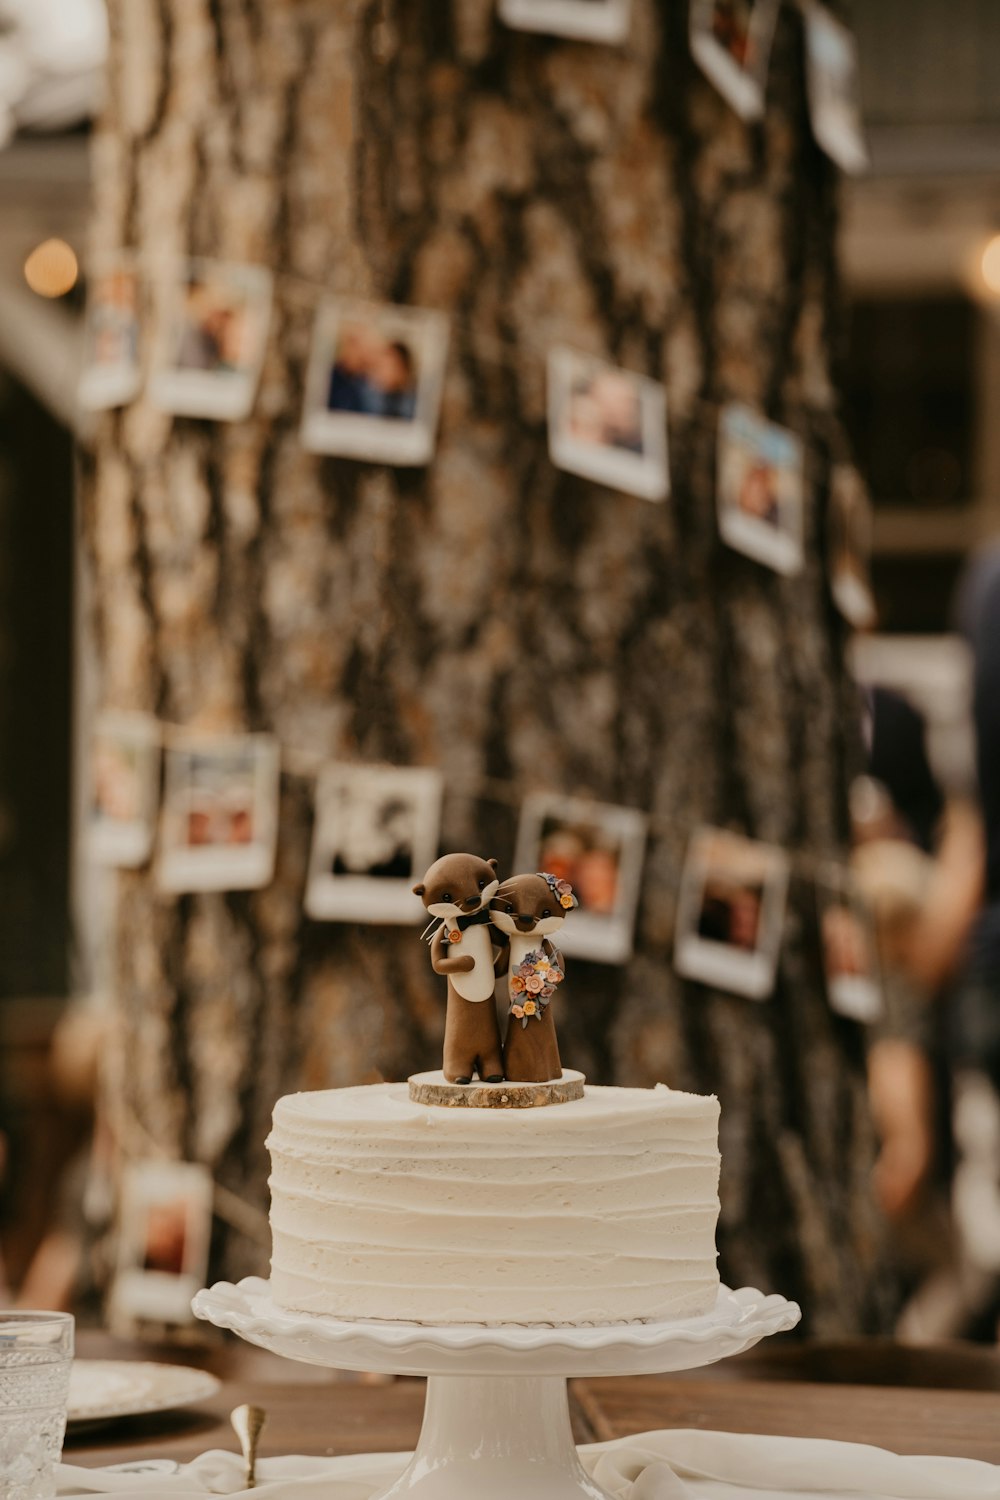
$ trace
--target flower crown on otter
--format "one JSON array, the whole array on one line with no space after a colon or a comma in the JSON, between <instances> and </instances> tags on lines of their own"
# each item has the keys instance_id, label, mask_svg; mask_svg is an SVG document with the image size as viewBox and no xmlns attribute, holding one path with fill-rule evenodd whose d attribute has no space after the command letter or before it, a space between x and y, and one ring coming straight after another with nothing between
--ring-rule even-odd
<instances>
[{"instance_id":1,"label":"flower crown on otter","mask_svg":"<svg viewBox=\"0 0 1000 1500\"><path fill-rule=\"evenodd\" d=\"M537 873L548 885L555 899L564 910L569 910L578 906L579 902L573 891L571 884L566 880L558 878L549 872L541 871Z\"/></svg>"}]
</instances>

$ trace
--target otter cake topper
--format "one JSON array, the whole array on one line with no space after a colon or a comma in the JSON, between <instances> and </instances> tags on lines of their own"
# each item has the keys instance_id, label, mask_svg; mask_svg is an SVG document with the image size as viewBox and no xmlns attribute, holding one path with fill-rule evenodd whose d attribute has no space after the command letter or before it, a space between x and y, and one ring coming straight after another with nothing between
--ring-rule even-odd
<instances>
[{"instance_id":1,"label":"otter cake topper","mask_svg":"<svg viewBox=\"0 0 1000 1500\"><path fill-rule=\"evenodd\" d=\"M506 970L509 1013L503 1056L505 1076L509 1081L540 1083L562 1078L562 1071L557 1039L550 1003L565 975L563 957L550 939L559 930L568 911L578 904L569 883L545 872L512 877L500 885L490 904L490 921L509 941L505 952L498 961L499 972Z\"/></svg>"},{"instance_id":2,"label":"otter cake topper","mask_svg":"<svg viewBox=\"0 0 1000 1500\"><path fill-rule=\"evenodd\" d=\"M449 1083L469 1084L477 1072L482 1082L503 1082L502 1047L494 998L495 978L490 902L499 887L496 859L484 860L472 854L449 854L438 859L428 870L423 881L413 888L431 915L439 919L426 930L434 972L447 977L447 1004L443 1064L444 1077Z\"/></svg>"},{"instance_id":3,"label":"otter cake topper","mask_svg":"<svg viewBox=\"0 0 1000 1500\"><path fill-rule=\"evenodd\" d=\"M469 854L449 854L437 860L414 890L434 919L423 934L430 944L432 968L447 978L447 1003L442 1074L415 1075L410 1081L411 1097L422 1103L515 1107L564 1102L583 1096L583 1075L563 1072L550 1004L565 976L564 960L551 938L578 902L569 883L545 871L513 877L500 884L496 861ZM494 994L498 976L505 977L506 1036L502 1042Z\"/></svg>"}]
</instances>

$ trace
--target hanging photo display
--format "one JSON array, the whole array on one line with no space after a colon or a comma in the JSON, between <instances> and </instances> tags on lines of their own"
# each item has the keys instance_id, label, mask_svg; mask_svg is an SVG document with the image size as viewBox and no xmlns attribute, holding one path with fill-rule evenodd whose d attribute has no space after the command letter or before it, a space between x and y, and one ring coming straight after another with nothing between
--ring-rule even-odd
<instances>
[{"instance_id":1,"label":"hanging photo display","mask_svg":"<svg viewBox=\"0 0 1000 1500\"><path fill-rule=\"evenodd\" d=\"M211 735L164 725L143 713L104 712L93 729L88 839L93 858L108 865L135 866L151 858L163 764L156 879L166 893L252 889L268 884L275 870L280 784L280 746L271 734ZM352 763L327 764L319 773L304 908L313 920L378 924L409 924L424 920L423 906L411 889L438 854L445 783L440 769ZM792 857L780 849L715 828L702 828L691 838L678 895L674 957L679 974L762 1000L773 990ZM611 964L625 964L632 953L649 818L634 808L537 791L522 801L513 864L523 870L545 871L570 884L580 904L559 942L569 955ZM816 874L811 860L807 872L816 882L819 921L830 1006L842 1015L868 1023L880 1018L882 998L873 925L867 904L846 867L828 863Z\"/></svg>"},{"instance_id":2,"label":"hanging photo display","mask_svg":"<svg viewBox=\"0 0 1000 1500\"><path fill-rule=\"evenodd\" d=\"M719 420L717 466L717 502L720 533L726 544L783 574L797 574L804 564L804 458L802 442L794 433L765 419L751 408L739 403L729 403L722 409Z\"/></svg>"},{"instance_id":3,"label":"hanging photo display","mask_svg":"<svg viewBox=\"0 0 1000 1500\"><path fill-rule=\"evenodd\" d=\"M678 900L673 963L679 974L757 1000L764 1000L772 993L783 927L790 869L787 855L778 848L707 826L694 834L688 847Z\"/></svg>"},{"instance_id":4,"label":"hanging photo display","mask_svg":"<svg viewBox=\"0 0 1000 1500\"><path fill-rule=\"evenodd\" d=\"M666 392L661 384L574 349L561 346L548 351L547 395L550 457L556 467L651 501L662 501L670 491L667 451Z\"/></svg>"},{"instance_id":5,"label":"hanging photo display","mask_svg":"<svg viewBox=\"0 0 1000 1500\"><path fill-rule=\"evenodd\" d=\"M84 337L84 362L78 389L78 401L87 410L109 409L129 403L138 395L142 382L139 311L140 283L133 257L124 251L100 260L90 273Z\"/></svg>"},{"instance_id":6,"label":"hanging photo display","mask_svg":"<svg viewBox=\"0 0 1000 1500\"><path fill-rule=\"evenodd\" d=\"M569 955L607 963L623 963L631 956L645 845L647 822L645 815L635 809L540 793L528 796L523 803L518 828L514 865L518 870L546 872L570 883L580 905L559 936L559 946Z\"/></svg>"},{"instance_id":7,"label":"hanging photo display","mask_svg":"<svg viewBox=\"0 0 1000 1500\"><path fill-rule=\"evenodd\" d=\"M176 730L169 736L165 751L164 800L162 809L158 877L161 889L174 892L250 889L266 885L272 877L276 850L280 760L277 740L266 734L210 736Z\"/></svg>"},{"instance_id":8,"label":"hanging photo display","mask_svg":"<svg viewBox=\"0 0 1000 1500\"><path fill-rule=\"evenodd\" d=\"M272 274L262 267L202 260L189 261L167 284L161 331L155 349L148 390L151 402L160 409L178 415L232 421L245 419L252 410L263 362L271 308Z\"/></svg>"},{"instance_id":9,"label":"hanging photo display","mask_svg":"<svg viewBox=\"0 0 1000 1500\"><path fill-rule=\"evenodd\" d=\"M434 451L448 340L448 322L443 314L427 310L330 300L322 303L316 321L307 378L301 441L307 450L381 463L417 465L429 463Z\"/></svg>"},{"instance_id":10,"label":"hanging photo display","mask_svg":"<svg viewBox=\"0 0 1000 1500\"><path fill-rule=\"evenodd\" d=\"M871 1024L881 1019L883 1012L883 998L878 964L876 939L872 915L848 869L831 863L817 876L816 885L820 938L829 1005L836 1013L862 1023Z\"/></svg>"},{"instance_id":11,"label":"hanging photo display","mask_svg":"<svg viewBox=\"0 0 1000 1500\"><path fill-rule=\"evenodd\" d=\"M853 464L834 465L831 475L828 520L828 546L830 587L833 600L843 617L855 628L861 630L873 629L878 618L870 578L872 510L863 482Z\"/></svg>"},{"instance_id":12,"label":"hanging photo display","mask_svg":"<svg viewBox=\"0 0 1000 1500\"><path fill-rule=\"evenodd\" d=\"M813 133L820 146L846 173L864 173L870 165L863 132L857 47L852 31L815 0L806 0L804 7L808 98Z\"/></svg>"},{"instance_id":13,"label":"hanging photo display","mask_svg":"<svg viewBox=\"0 0 1000 1500\"><path fill-rule=\"evenodd\" d=\"M498 15L511 28L598 42L616 44L624 41L628 33L630 13L630 0L499 0Z\"/></svg>"},{"instance_id":14,"label":"hanging photo display","mask_svg":"<svg viewBox=\"0 0 1000 1500\"><path fill-rule=\"evenodd\" d=\"M144 1322L183 1324L192 1321L191 1298L206 1282L212 1218L213 1184L209 1170L202 1164L151 1160L131 1163L124 1169L120 1203L120 1224L116 1270L110 1294L109 1315L113 1327Z\"/></svg>"},{"instance_id":15,"label":"hanging photo display","mask_svg":"<svg viewBox=\"0 0 1000 1500\"><path fill-rule=\"evenodd\" d=\"M97 717L91 741L88 852L96 862L110 866L138 867L150 859L154 840L160 776L160 729L156 719L147 714L106 712Z\"/></svg>"},{"instance_id":16,"label":"hanging photo display","mask_svg":"<svg viewBox=\"0 0 1000 1500\"><path fill-rule=\"evenodd\" d=\"M437 856L443 791L443 776L435 769L348 764L326 766L318 781L315 820L305 900L306 914L317 919L373 923L408 923L427 919L422 903L411 888Z\"/></svg>"},{"instance_id":17,"label":"hanging photo display","mask_svg":"<svg viewBox=\"0 0 1000 1500\"><path fill-rule=\"evenodd\" d=\"M702 70L740 117L748 121L760 119L764 112L766 82L769 58L780 0L691 0L689 28L691 52Z\"/></svg>"}]
</instances>

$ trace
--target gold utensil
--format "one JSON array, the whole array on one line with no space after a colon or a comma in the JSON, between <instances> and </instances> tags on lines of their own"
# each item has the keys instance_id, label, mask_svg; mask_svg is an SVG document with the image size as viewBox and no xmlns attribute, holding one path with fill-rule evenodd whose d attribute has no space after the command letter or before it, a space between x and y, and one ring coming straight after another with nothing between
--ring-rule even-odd
<instances>
[{"instance_id":1,"label":"gold utensil","mask_svg":"<svg viewBox=\"0 0 1000 1500\"><path fill-rule=\"evenodd\" d=\"M231 1424L239 1442L246 1466L246 1489L255 1488L255 1475L257 1446L260 1433L266 1422L266 1412L262 1407L244 1404L234 1409L230 1417Z\"/></svg>"}]
</instances>

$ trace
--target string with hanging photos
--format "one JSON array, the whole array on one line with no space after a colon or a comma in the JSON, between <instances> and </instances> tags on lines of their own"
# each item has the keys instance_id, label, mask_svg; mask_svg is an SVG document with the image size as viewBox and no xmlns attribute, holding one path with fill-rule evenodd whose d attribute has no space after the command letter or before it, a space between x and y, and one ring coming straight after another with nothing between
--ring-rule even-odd
<instances>
[{"instance_id":1,"label":"string with hanging photos","mask_svg":"<svg viewBox=\"0 0 1000 1500\"><path fill-rule=\"evenodd\" d=\"M176 415L238 422L251 414L263 363L274 286L319 298L300 431L305 449L388 464L423 465L433 457L447 351L448 323L441 311L335 299L325 286L295 273L197 258L177 262L167 275L167 304L144 381L139 326L139 258L125 250L105 258L88 310L88 358L80 384L80 404L97 410L129 403L145 387L150 403ZM567 344L547 351L547 395L550 456L557 467L650 501L663 501L670 492L665 387L654 379ZM726 543L786 575L801 569L803 488L814 464L799 438L744 402L695 402L719 434L719 529ZM715 0L691 0L688 35L694 60L746 121L763 116L768 62L780 0L734 6ZM867 161L861 129L856 48L850 31L818 0L798 0L804 19L809 100L815 138L845 170L862 170ZM499 0L499 17L511 28L619 46L631 37L630 0ZM146 270L162 278L166 261L158 254L149 258ZM830 421L832 449L843 448L839 429L822 413L810 418ZM491 360L480 339L478 362ZM510 364L501 349L495 362Z\"/></svg>"},{"instance_id":2,"label":"string with hanging photos","mask_svg":"<svg viewBox=\"0 0 1000 1500\"><path fill-rule=\"evenodd\" d=\"M277 846L281 774L315 785L313 831L303 905L313 920L415 926L425 915L411 887L439 853L446 780L438 768L337 761L262 733L221 733L160 722L147 714L103 713L94 725L90 852L101 863L131 868L153 862L157 886L170 893L258 889L272 880ZM448 777L447 795L507 807L517 818L513 868L545 868L570 881L581 900L563 941L569 955L621 965L631 956L648 839L684 840L686 853L676 898L674 961L680 973L756 999L766 998L773 988L791 874L815 884L826 948L839 939L840 965L875 985L870 920L836 852L792 851L728 830L576 795L530 788L504 778L456 775ZM828 908L844 909L846 916L827 917Z\"/></svg>"},{"instance_id":3,"label":"string with hanging photos","mask_svg":"<svg viewBox=\"0 0 1000 1500\"><path fill-rule=\"evenodd\" d=\"M780 9L780 0L689 0L688 40L692 58L733 110L750 124L764 116L771 49ZM852 31L818 0L796 0L803 19L808 99L812 129L817 143L844 172L861 173L869 167L861 111L857 47ZM634 26L632 0L497 0L497 13L508 28L606 46L643 45Z\"/></svg>"},{"instance_id":4,"label":"string with hanging photos","mask_svg":"<svg viewBox=\"0 0 1000 1500\"><path fill-rule=\"evenodd\" d=\"M91 298L88 342L91 352L81 385L81 397L92 407L124 405L146 387L150 401L168 411L217 420L241 421L252 412L265 352L273 290L318 303L301 432L305 447L376 462L418 464L432 459L447 349L447 321L442 312L333 299L324 284L294 273L206 260L141 259L124 251L97 271L104 294ZM662 384L586 352L562 345L547 353L549 442L554 463L590 479L653 501L668 494L666 396ZM749 404L696 399L694 419L717 431L719 530L724 542L783 574L796 573L803 564L803 503L805 482L824 482L829 473L792 430L772 422ZM167 790L167 807L182 803L189 833L157 861L160 880L172 890L252 888L271 878L276 837L276 799L279 753L269 736L237 737L222 755L236 772L224 816L214 808L197 750L184 751L190 785ZM697 61L744 118L759 118L777 4L768 0L749 7L743 21L724 21L727 7L695 0L690 13L691 46ZM843 120L856 113L856 62L851 35L821 6L802 0L807 30L810 100L816 137L829 151L836 103ZM533 0L529 9L505 2L502 17L509 25L619 43L628 33L628 4L570 0ZM344 871L312 869L308 902L316 916L333 917L354 908L367 913L373 891L357 886L348 901ZM141 863L152 855L154 819L133 819L130 829L105 827L94 845L108 861ZM140 269L163 285L166 307L145 383L139 337ZM865 578L859 587L843 590L842 613L856 625L872 608ZM823 428L829 450L844 453L840 427L829 414L809 411L810 426ZM283 762L317 771L316 756L286 749ZM627 936L606 941L601 957L631 951L631 924ZM510 352L499 345L493 355L477 348L477 359L509 367ZM479 793L517 804L519 792L494 784ZM333 807L342 796L328 767L323 801ZM813 45L827 21L832 22L835 44ZM834 469L833 499L838 472L858 487L849 465L841 461ZM429 815L418 835L430 845L432 820ZM223 841L211 833L221 816L228 831ZM435 796L426 782L421 793L429 809ZM817 103L817 77L828 92ZM371 877L384 892L386 874ZM855 497L850 514L864 511ZM357 776L355 766L337 773Z\"/></svg>"},{"instance_id":5,"label":"string with hanging photos","mask_svg":"<svg viewBox=\"0 0 1000 1500\"><path fill-rule=\"evenodd\" d=\"M448 321L444 312L331 297L320 284L295 275L221 261L154 259L156 284L164 304L145 378L139 339L139 259L125 253L116 263L105 260L88 313L88 359L79 388L90 404L111 406L136 399L144 385L149 402L172 414L216 420L244 420L252 412L262 372L274 289L292 286L310 298L314 321L299 437L308 450L373 463L420 465L432 462L448 351ZM548 446L553 465L598 484L654 502L666 500L670 490L666 388L661 383L569 345L556 345L546 355ZM696 397L685 402L685 426L698 423L715 434L718 531L724 543L783 575L792 576L803 569L807 491L828 483L832 471L791 428L774 422L746 400ZM831 412L803 409L802 416L833 458L834 504L851 495L851 515L865 505L840 425ZM872 606L847 584L834 595L849 602L852 624L872 615ZM864 558L846 558L837 550L838 565L867 588Z\"/></svg>"}]
</instances>

